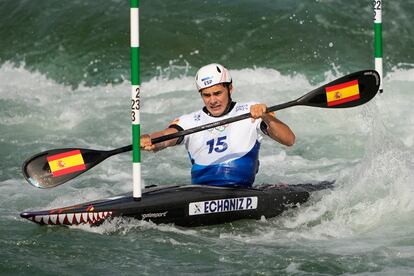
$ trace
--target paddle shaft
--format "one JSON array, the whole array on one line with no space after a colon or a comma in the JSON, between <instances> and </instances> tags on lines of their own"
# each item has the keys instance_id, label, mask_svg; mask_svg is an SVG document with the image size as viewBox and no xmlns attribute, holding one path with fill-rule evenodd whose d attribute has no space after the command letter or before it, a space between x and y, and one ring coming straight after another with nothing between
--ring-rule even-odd
<instances>
[{"instance_id":1,"label":"paddle shaft","mask_svg":"<svg viewBox=\"0 0 414 276\"><path fill-rule=\"evenodd\" d=\"M152 139L151 142L155 144L187 135L191 134L216 127L231 123L249 118L251 118L251 113L246 113L237 116L225 119L196 127L187 130L179 131L175 133L162 136ZM300 104L297 99L293 101L288 102L281 104L272 106L267 108L267 112L272 112L294 106ZM108 152L108 157L114 155L125 152L132 151L132 145L128 145L123 147L112 150Z\"/></svg>"},{"instance_id":2,"label":"paddle shaft","mask_svg":"<svg viewBox=\"0 0 414 276\"><path fill-rule=\"evenodd\" d=\"M92 168L110 156L132 150L132 145L128 145L114 150L105 151L75 148L68 148L49 150L35 155L25 161L22 168L23 174L25 178L31 185L41 188L51 188L62 184ZM322 86L310 92L295 100L267 108L267 112L272 112L294 106L305 106L323 108L346 108L358 106L364 104L372 99L378 91L380 84L380 78L378 73L373 70L364 70L347 75ZM205 130L246 119L251 118L251 113L246 113L241 115L185 130L155 138L150 141L155 144ZM49 158L67 158L72 160L79 155L82 157L81 162L77 166L73 166L64 167L65 164L63 159L63 168L54 167L52 171ZM69 169L71 171L63 171Z\"/></svg>"},{"instance_id":3,"label":"paddle shaft","mask_svg":"<svg viewBox=\"0 0 414 276\"><path fill-rule=\"evenodd\" d=\"M304 95L297 99L281 104L272 106L267 108L267 112L272 112L290 107L299 105L319 107L322 108L345 108L357 106L365 103L372 99L377 93L380 83L380 79L378 73L373 70L364 70L347 75L320 87ZM345 83L349 86L348 81L358 79L363 93L360 92L358 87L357 90L358 98L335 104L335 106L327 104L326 88L331 88L338 84ZM208 129L246 119L251 117L251 113L246 113L241 115L214 122L174 133L158 137L151 140L152 144L155 144ZM130 151L132 150L132 145L123 147L107 152L108 157L120 153Z\"/></svg>"},{"instance_id":4,"label":"paddle shaft","mask_svg":"<svg viewBox=\"0 0 414 276\"><path fill-rule=\"evenodd\" d=\"M152 143L154 144L169 140L198 132L216 127L231 123L249 118L251 118L251 113L246 113L237 116L214 122L196 127L186 130L181 131L152 139ZM299 104L296 100L289 102L273 106L267 108L267 112L271 112L279 110Z\"/></svg>"}]
</instances>

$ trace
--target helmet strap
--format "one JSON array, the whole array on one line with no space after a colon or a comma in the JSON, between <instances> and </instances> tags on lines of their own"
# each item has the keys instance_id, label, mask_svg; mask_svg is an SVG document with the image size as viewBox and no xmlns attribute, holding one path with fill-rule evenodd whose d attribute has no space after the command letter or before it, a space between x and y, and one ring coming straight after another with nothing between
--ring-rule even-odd
<instances>
[{"instance_id":1,"label":"helmet strap","mask_svg":"<svg viewBox=\"0 0 414 276\"><path fill-rule=\"evenodd\" d=\"M229 113L232 108L232 104L233 102L231 96L230 90L228 88L228 103L226 108L222 114L219 116L227 115L225 114Z\"/></svg>"}]
</instances>

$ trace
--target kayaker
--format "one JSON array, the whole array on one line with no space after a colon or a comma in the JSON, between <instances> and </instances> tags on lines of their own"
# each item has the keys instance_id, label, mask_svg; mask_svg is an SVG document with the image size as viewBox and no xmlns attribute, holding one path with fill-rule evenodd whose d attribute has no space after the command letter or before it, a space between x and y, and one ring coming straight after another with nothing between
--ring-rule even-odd
<instances>
[{"instance_id":1,"label":"kayaker","mask_svg":"<svg viewBox=\"0 0 414 276\"><path fill-rule=\"evenodd\" d=\"M252 186L259 167L259 156L260 142L264 135L286 146L292 146L295 141L295 135L288 126L276 118L274 113L266 113L267 106L262 103L251 102L239 103L232 101L233 86L231 75L225 67L219 64L209 64L199 69L195 77L196 87L205 106L200 110L177 118L164 130L140 136L141 149L148 151L156 151L176 145L184 144L189 154L192 165L191 174L193 184L201 184L223 186ZM152 144L151 139L232 117L251 111L252 120L243 120L156 144Z\"/></svg>"}]
</instances>

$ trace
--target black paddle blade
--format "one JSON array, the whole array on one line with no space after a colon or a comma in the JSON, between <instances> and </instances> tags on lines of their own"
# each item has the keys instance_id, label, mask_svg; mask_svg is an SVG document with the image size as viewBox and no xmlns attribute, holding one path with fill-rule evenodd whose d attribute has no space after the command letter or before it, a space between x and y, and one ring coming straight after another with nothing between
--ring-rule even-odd
<instances>
[{"instance_id":1,"label":"black paddle blade","mask_svg":"<svg viewBox=\"0 0 414 276\"><path fill-rule=\"evenodd\" d=\"M371 100L378 93L380 82L379 73L374 70L364 70L347 75L318 88L303 96L296 101L298 105L311 106L325 108L345 108L357 106L364 104Z\"/></svg>"},{"instance_id":2,"label":"black paddle blade","mask_svg":"<svg viewBox=\"0 0 414 276\"><path fill-rule=\"evenodd\" d=\"M112 155L111 152L85 149L71 148L67 148L63 149L56 149L47 151L34 155L23 163L22 169L25 179L32 185L39 188L51 188L62 184L74 178L95 166L108 157Z\"/></svg>"}]
</instances>

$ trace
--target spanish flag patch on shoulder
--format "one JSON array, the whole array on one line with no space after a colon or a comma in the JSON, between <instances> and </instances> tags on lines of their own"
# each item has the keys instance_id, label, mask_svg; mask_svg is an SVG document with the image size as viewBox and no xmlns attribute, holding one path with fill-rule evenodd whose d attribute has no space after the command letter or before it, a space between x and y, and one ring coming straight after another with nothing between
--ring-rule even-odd
<instances>
[{"instance_id":1,"label":"spanish flag patch on shoulder","mask_svg":"<svg viewBox=\"0 0 414 276\"><path fill-rule=\"evenodd\" d=\"M359 89L358 80L355 80L347 82L328 87L326 87L326 91L327 101L328 106L333 106L338 105L360 99L360 93Z\"/></svg>"},{"instance_id":2,"label":"spanish flag patch on shoulder","mask_svg":"<svg viewBox=\"0 0 414 276\"><path fill-rule=\"evenodd\" d=\"M54 177L60 176L71 173L84 170L86 169L82 155L80 150L74 150L67 152L58 154L47 157L48 163L52 173Z\"/></svg>"}]
</instances>

